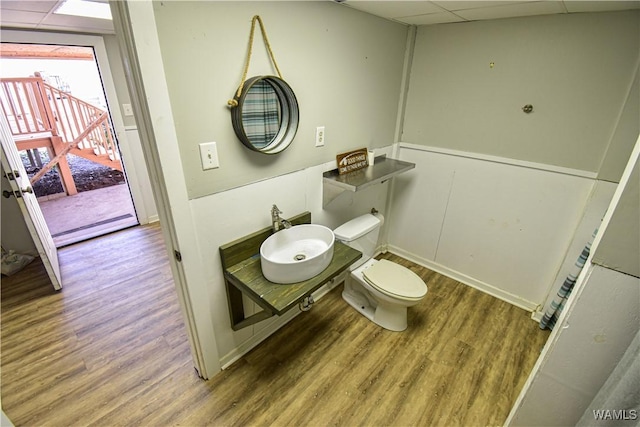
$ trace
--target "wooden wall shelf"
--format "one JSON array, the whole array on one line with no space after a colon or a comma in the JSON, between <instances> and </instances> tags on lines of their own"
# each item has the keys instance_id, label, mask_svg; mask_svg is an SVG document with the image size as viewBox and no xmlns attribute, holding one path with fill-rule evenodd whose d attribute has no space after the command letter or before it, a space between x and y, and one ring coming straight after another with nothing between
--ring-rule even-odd
<instances>
[{"instance_id":1,"label":"wooden wall shelf","mask_svg":"<svg viewBox=\"0 0 640 427\"><path fill-rule=\"evenodd\" d=\"M233 330L238 330L274 316L283 314L295 306L323 285L341 273L362 256L360 252L337 241L334 244L334 254L330 265L318 275L308 280L293 284L276 284L269 281L264 277L261 270L259 250L261 245L274 231L268 227L257 232L220 247L220 252L228 299L231 324ZM242 294L246 295L264 310L245 318L242 299ZM311 223L311 215L309 211L289 219L292 225L305 224Z\"/></svg>"},{"instance_id":2,"label":"wooden wall shelf","mask_svg":"<svg viewBox=\"0 0 640 427\"><path fill-rule=\"evenodd\" d=\"M362 190L372 185L384 182L399 174L415 168L415 164L408 162L387 158L386 155L375 157L374 164L362 169L349 173L340 175L337 168L323 173L323 208L341 194L346 191L354 192Z\"/></svg>"}]
</instances>

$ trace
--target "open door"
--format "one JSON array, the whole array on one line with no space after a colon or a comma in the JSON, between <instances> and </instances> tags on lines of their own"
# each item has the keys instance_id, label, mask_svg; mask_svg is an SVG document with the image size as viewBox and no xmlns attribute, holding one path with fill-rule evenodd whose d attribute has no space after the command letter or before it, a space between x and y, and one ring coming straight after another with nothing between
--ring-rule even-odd
<instances>
[{"instance_id":1,"label":"open door","mask_svg":"<svg viewBox=\"0 0 640 427\"><path fill-rule=\"evenodd\" d=\"M48 229L22 162L6 119L3 114L0 114L0 140L2 147L2 164L13 192L17 200L30 233L55 290L60 290L62 286L58 255L52 236Z\"/></svg>"}]
</instances>

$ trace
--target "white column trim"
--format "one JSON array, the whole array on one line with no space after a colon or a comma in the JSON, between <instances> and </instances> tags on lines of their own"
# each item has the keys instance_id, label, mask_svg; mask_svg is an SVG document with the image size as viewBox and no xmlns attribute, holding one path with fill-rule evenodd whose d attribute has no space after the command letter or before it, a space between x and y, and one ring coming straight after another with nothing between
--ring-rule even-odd
<instances>
[{"instance_id":1,"label":"white column trim","mask_svg":"<svg viewBox=\"0 0 640 427\"><path fill-rule=\"evenodd\" d=\"M156 26L152 1L134 2L111 2L116 34L126 64L125 71L147 167L152 178L152 187L170 260L176 288L180 301L191 345L194 364L200 375L207 380L221 369L214 330L211 318L211 309L206 279L201 268L202 262L182 165ZM181 260L177 261L173 255L175 250L180 252Z\"/></svg>"}]
</instances>

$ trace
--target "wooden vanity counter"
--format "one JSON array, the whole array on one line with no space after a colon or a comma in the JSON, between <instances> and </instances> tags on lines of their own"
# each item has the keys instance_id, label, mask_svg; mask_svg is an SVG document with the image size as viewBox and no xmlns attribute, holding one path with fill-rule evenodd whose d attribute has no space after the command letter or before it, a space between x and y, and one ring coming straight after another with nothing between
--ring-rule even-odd
<instances>
[{"instance_id":1,"label":"wooden vanity counter","mask_svg":"<svg viewBox=\"0 0 640 427\"><path fill-rule=\"evenodd\" d=\"M227 292L232 327L235 331L275 315L281 315L291 309L316 290L340 274L361 257L362 253L338 241L334 241L334 252L332 260L328 267L318 275L308 280L292 284L278 284L268 281L262 274L259 251L261 245L273 232L269 227L220 247L220 251ZM245 318L242 297L243 293L264 309L260 312ZM311 216L309 211L288 220L294 225L311 223Z\"/></svg>"}]
</instances>

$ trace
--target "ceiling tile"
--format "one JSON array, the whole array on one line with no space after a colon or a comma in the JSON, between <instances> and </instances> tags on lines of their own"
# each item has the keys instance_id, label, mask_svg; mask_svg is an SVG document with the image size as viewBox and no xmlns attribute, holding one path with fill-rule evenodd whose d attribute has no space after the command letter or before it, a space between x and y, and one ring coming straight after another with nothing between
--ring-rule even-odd
<instances>
[{"instance_id":1,"label":"ceiling tile","mask_svg":"<svg viewBox=\"0 0 640 427\"><path fill-rule=\"evenodd\" d=\"M399 22L412 25L425 25L472 20L480 20L571 12L598 12L610 10L640 9L640 0L619 1L615 0L595 0L591 1L573 0L547 0L543 1L521 0L440 0L433 1L421 0L406 1L388 0L384 1L358 0L348 0L341 5ZM63 0L0 0L0 23L5 27L41 28L109 33L113 33L112 21L95 20L89 21L77 20L71 21L49 13ZM48 15L45 22L40 22ZM96 0L104 2L108 0Z\"/></svg>"},{"instance_id":2,"label":"ceiling tile","mask_svg":"<svg viewBox=\"0 0 640 427\"><path fill-rule=\"evenodd\" d=\"M6 0L2 0L1 3L2 11L9 10L16 10L38 12L47 13L51 11L57 7L58 3L62 2L57 0L44 1ZM2 19L4 22L4 17Z\"/></svg>"},{"instance_id":3,"label":"ceiling tile","mask_svg":"<svg viewBox=\"0 0 640 427\"><path fill-rule=\"evenodd\" d=\"M38 24L46 15L46 13L25 11L13 10L8 10L2 9L2 14L0 20L4 26L5 23L15 23L34 24Z\"/></svg>"},{"instance_id":4,"label":"ceiling tile","mask_svg":"<svg viewBox=\"0 0 640 427\"><path fill-rule=\"evenodd\" d=\"M465 20L452 13L448 12L439 12L441 13L436 13L395 18L395 20L399 21L406 24L413 25L427 25L445 23L459 22L463 22Z\"/></svg>"},{"instance_id":5,"label":"ceiling tile","mask_svg":"<svg viewBox=\"0 0 640 427\"><path fill-rule=\"evenodd\" d=\"M484 8L462 10L456 11L456 14L468 20L481 20L528 16L550 14L565 13L564 8L560 2L556 1L538 1L536 2L530 2L496 6Z\"/></svg>"},{"instance_id":6,"label":"ceiling tile","mask_svg":"<svg viewBox=\"0 0 640 427\"><path fill-rule=\"evenodd\" d=\"M359 1L351 0L341 3L347 6L379 16L389 18L435 13L442 12L442 9L430 1L421 0L415 1Z\"/></svg>"},{"instance_id":7,"label":"ceiling tile","mask_svg":"<svg viewBox=\"0 0 640 427\"><path fill-rule=\"evenodd\" d=\"M58 14L49 14L41 23L40 28L52 28L59 27L84 29L91 28L95 30L109 30L113 31L113 24L111 20L100 19Z\"/></svg>"},{"instance_id":8,"label":"ceiling tile","mask_svg":"<svg viewBox=\"0 0 640 427\"><path fill-rule=\"evenodd\" d=\"M578 1L572 0L570 1L565 1L564 4L569 12L596 12L616 10L640 9L640 0L636 1Z\"/></svg>"},{"instance_id":9,"label":"ceiling tile","mask_svg":"<svg viewBox=\"0 0 640 427\"><path fill-rule=\"evenodd\" d=\"M445 9L451 11L463 10L468 9L473 9L498 6L522 2L529 2L535 0L526 0L504 1L498 0L494 1L474 0L461 1L457 0L445 0L443 1L436 1L432 2Z\"/></svg>"}]
</instances>

